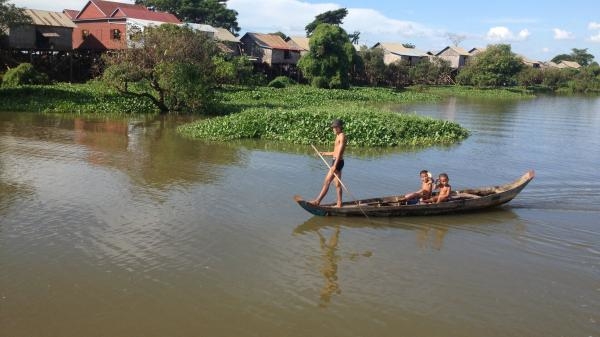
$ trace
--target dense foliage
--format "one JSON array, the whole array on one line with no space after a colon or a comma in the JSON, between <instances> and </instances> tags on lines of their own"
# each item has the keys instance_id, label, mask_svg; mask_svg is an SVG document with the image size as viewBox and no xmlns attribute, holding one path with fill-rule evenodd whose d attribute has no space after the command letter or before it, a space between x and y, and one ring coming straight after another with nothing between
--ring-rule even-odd
<instances>
[{"instance_id":1,"label":"dense foliage","mask_svg":"<svg viewBox=\"0 0 600 337\"><path fill-rule=\"evenodd\" d=\"M373 105L386 103L431 102L438 101L442 96L428 92L405 91L399 92L385 88L354 87L347 90L331 89L325 90L303 85L296 85L278 89L263 87L258 87L251 89L233 87L222 94L223 100L223 108L226 113L236 113L252 107L258 107L292 109L307 107L328 107L353 104L364 105Z\"/></svg>"},{"instance_id":2,"label":"dense foliage","mask_svg":"<svg viewBox=\"0 0 600 337\"><path fill-rule=\"evenodd\" d=\"M14 68L9 70L3 75L2 80L2 86L13 86L26 85L28 84L33 85L40 84L44 84L48 82L48 77L44 74L39 72L29 63L21 63L20 65Z\"/></svg>"},{"instance_id":3,"label":"dense foliage","mask_svg":"<svg viewBox=\"0 0 600 337\"><path fill-rule=\"evenodd\" d=\"M141 38L143 42L138 47L119 51L105 55L105 60L108 66L102 77L105 82L124 93L147 97L153 101L162 112L173 111L201 111L214 104L214 90L216 86L217 77L216 66L214 58L217 53L217 48L213 39L202 33L186 27L180 27L172 25L162 25L158 27L147 28L142 34ZM130 90L130 83L137 83L136 90Z\"/></svg>"},{"instance_id":4,"label":"dense foliage","mask_svg":"<svg viewBox=\"0 0 600 337\"><path fill-rule=\"evenodd\" d=\"M208 24L214 27L226 28L235 35L240 31L237 20L237 11L227 8L226 4L227 0L136 0L136 4L142 4L149 7L151 6L159 10L170 12L184 22Z\"/></svg>"},{"instance_id":5,"label":"dense foliage","mask_svg":"<svg viewBox=\"0 0 600 337\"><path fill-rule=\"evenodd\" d=\"M358 57L362 60L360 68L354 70L353 75L353 82L361 85L380 86L387 86L399 89L411 85L435 85L450 84L452 81L452 70L448 61L441 59L436 59L431 61L426 57L414 66L410 66L407 62L399 61L386 65L384 61L384 52L382 48L373 48L369 49L363 46L358 53Z\"/></svg>"},{"instance_id":6,"label":"dense foliage","mask_svg":"<svg viewBox=\"0 0 600 337\"><path fill-rule=\"evenodd\" d=\"M279 88L283 88L288 86L295 83L295 82L288 77L284 76L279 76L274 79L267 85L268 87Z\"/></svg>"},{"instance_id":7,"label":"dense foliage","mask_svg":"<svg viewBox=\"0 0 600 337\"><path fill-rule=\"evenodd\" d=\"M356 56L356 52L350 41L346 32L340 26L322 23L318 25L309 40L310 51L301 58L298 65L306 78L310 80L312 85L319 88L348 88L350 84L349 75L351 68Z\"/></svg>"},{"instance_id":8,"label":"dense foliage","mask_svg":"<svg viewBox=\"0 0 600 337\"><path fill-rule=\"evenodd\" d=\"M424 101L435 101L440 97L429 93L407 92L398 93L388 89L356 88L349 90L328 90L312 88L307 86L293 86L280 89L262 88L251 90L236 90L232 88L225 96L232 114L199 121L179 127L179 132L189 137L213 140L225 140L249 138L284 141L298 144L327 143L332 140L333 134L328 126L332 119L341 118L345 120L350 144L356 146L426 145L455 142L466 137L469 132L454 123L415 116L394 113L373 107L375 103L386 102L390 103Z\"/></svg>"},{"instance_id":9,"label":"dense foliage","mask_svg":"<svg viewBox=\"0 0 600 337\"><path fill-rule=\"evenodd\" d=\"M566 68L537 68L525 67L517 76L518 85L538 91L546 91L562 93L600 93L600 66L595 64L578 69Z\"/></svg>"},{"instance_id":10,"label":"dense foliage","mask_svg":"<svg viewBox=\"0 0 600 337\"><path fill-rule=\"evenodd\" d=\"M323 24L329 24L338 26L342 24L344 18L347 16L348 12L346 8L341 8L339 9L325 12L318 15L315 18L312 22L306 25L305 29L307 37L310 37L316 29L318 25Z\"/></svg>"},{"instance_id":11,"label":"dense foliage","mask_svg":"<svg viewBox=\"0 0 600 337\"><path fill-rule=\"evenodd\" d=\"M488 46L483 52L474 56L460 72L456 79L458 83L465 85L472 85L480 87L489 87L510 86L516 83L515 77L524 66L521 58L512 52L510 45L502 44Z\"/></svg>"}]
</instances>

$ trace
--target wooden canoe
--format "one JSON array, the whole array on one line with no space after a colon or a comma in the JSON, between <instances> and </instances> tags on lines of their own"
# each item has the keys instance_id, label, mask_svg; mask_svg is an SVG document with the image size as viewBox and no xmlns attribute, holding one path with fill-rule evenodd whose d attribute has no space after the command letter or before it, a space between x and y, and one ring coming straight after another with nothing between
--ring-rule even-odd
<instances>
[{"instance_id":1,"label":"wooden canoe","mask_svg":"<svg viewBox=\"0 0 600 337\"><path fill-rule=\"evenodd\" d=\"M329 204L313 205L298 195L294 196L294 200L309 213L320 216L364 216L381 217L404 216L434 215L475 211L497 206L508 202L515 198L535 176L535 172L531 169L518 179L505 185L460 190L452 192L450 200L436 204L407 204L402 195L373 198L344 202L341 207L335 207L334 203Z\"/></svg>"}]
</instances>

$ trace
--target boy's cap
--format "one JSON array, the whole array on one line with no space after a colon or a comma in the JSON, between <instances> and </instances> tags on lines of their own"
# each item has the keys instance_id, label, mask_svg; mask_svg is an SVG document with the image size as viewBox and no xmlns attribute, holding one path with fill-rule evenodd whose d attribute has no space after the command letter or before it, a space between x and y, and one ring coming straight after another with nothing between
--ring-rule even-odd
<instances>
[{"instance_id":1,"label":"boy's cap","mask_svg":"<svg viewBox=\"0 0 600 337\"><path fill-rule=\"evenodd\" d=\"M331 124L330 126L333 128L334 127L342 127L343 125L343 121L339 119L334 119Z\"/></svg>"}]
</instances>

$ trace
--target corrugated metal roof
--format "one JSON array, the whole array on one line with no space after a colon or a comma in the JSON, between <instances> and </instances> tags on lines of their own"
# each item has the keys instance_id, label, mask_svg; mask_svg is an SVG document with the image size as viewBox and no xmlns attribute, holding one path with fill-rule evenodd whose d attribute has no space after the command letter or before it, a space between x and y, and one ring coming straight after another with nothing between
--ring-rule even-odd
<instances>
[{"instance_id":1,"label":"corrugated metal roof","mask_svg":"<svg viewBox=\"0 0 600 337\"><path fill-rule=\"evenodd\" d=\"M559 63L559 67L562 64L566 66L567 67L577 69L581 67L581 66L578 62L572 61L568 61L564 60Z\"/></svg>"},{"instance_id":2,"label":"corrugated metal roof","mask_svg":"<svg viewBox=\"0 0 600 337\"><path fill-rule=\"evenodd\" d=\"M449 49L454 51L457 54L463 56L471 56L471 54L469 52L462 48L457 46L447 46L435 54L435 56L439 56L440 55L445 51Z\"/></svg>"},{"instance_id":3,"label":"corrugated metal roof","mask_svg":"<svg viewBox=\"0 0 600 337\"><path fill-rule=\"evenodd\" d=\"M32 21L34 25L44 26L63 27L75 28L76 26L66 14L58 12L47 11L43 10L31 9L25 9L24 13L31 17Z\"/></svg>"},{"instance_id":4,"label":"corrugated metal roof","mask_svg":"<svg viewBox=\"0 0 600 337\"><path fill-rule=\"evenodd\" d=\"M214 28L217 30L216 35L216 39L221 41L236 42L240 42L238 37L234 36L230 31L224 28L216 27Z\"/></svg>"},{"instance_id":5,"label":"corrugated metal roof","mask_svg":"<svg viewBox=\"0 0 600 337\"><path fill-rule=\"evenodd\" d=\"M424 57L428 55L424 52L415 48L405 48L402 44L396 43L377 43L374 47L379 46L385 50L393 54L406 56Z\"/></svg>"},{"instance_id":6,"label":"corrugated metal roof","mask_svg":"<svg viewBox=\"0 0 600 337\"><path fill-rule=\"evenodd\" d=\"M206 32L212 33L213 35L217 33L217 30L213 27L209 25L205 24L189 23L182 23L184 24L180 24L180 26L185 26L197 31Z\"/></svg>"},{"instance_id":7,"label":"corrugated metal roof","mask_svg":"<svg viewBox=\"0 0 600 337\"><path fill-rule=\"evenodd\" d=\"M291 36L288 41L293 43L298 47L302 49L307 51L310 50L309 43L309 38L301 36Z\"/></svg>"},{"instance_id":8,"label":"corrugated metal roof","mask_svg":"<svg viewBox=\"0 0 600 337\"><path fill-rule=\"evenodd\" d=\"M485 51L486 49L485 47L481 48L477 47L475 47L471 49L467 52L471 55L474 55Z\"/></svg>"},{"instance_id":9,"label":"corrugated metal roof","mask_svg":"<svg viewBox=\"0 0 600 337\"><path fill-rule=\"evenodd\" d=\"M128 18L168 23L182 23L177 17L172 14L166 12L152 11L147 9L143 7L139 8L131 7L119 7L110 15L113 16L119 11L121 11Z\"/></svg>"},{"instance_id":10,"label":"corrugated metal roof","mask_svg":"<svg viewBox=\"0 0 600 337\"><path fill-rule=\"evenodd\" d=\"M64 9L63 12L65 14L71 19L75 19L79 13L79 10L68 9Z\"/></svg>"},{"instance_id":11,"label":"corrugated metal roof","mask_svg":"<svg viewBox=\"0 0 600 337\"><path fill-rule=\"evenodd\" d=\"M87 4L91 3L97 6L105 15L107 17L111 16L117 8L130 8L148 10L144 6L127 3L122 3L111 1L96 0L92 0Z\"/></svg>"},{"instance_id":12,"label":"corrugated metal roof","mask_svg":"<svg viewBox=\"0 0 600 337\"><path fill-rule=\"evenodd\" d=\"M272 34L246 33L250 36L258 43L261 47L274 49L285 50L300 51L300 48L292 46L284 41L279 35Z\"/></svg>"}]
</instances>

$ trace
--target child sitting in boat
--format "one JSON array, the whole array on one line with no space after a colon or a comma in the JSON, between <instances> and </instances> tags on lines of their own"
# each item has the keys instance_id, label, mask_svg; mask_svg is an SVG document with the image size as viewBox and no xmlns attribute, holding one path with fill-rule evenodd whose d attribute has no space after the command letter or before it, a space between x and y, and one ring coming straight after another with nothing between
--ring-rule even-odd
<instances>
[{"instance_id":1,"label":"child sitting in boat","mask_svg":"<svg viewBox=\"0 0 600 337\"><path fill-rule=\"evenodd\" d=\"M439 203L448 200L450 196L451 192L451 187L449 184L449 179L447 173L441 173L438 177L436 188L439 190L438 194L430 198L421 200L422 203Z\"/></svg>"},{"instance_id":2,"label":"child sitting in boat","mask_svg":"<svg viewBox=\"0 0 600 337\"><path fill-rule=\"evenodd\" d=\"M419 190L405 195L403 199L407 200L409 204L413 204L418 203L419 199L430 199L433 189L434 182L431 176L431 173L426 170L422 170L420 173L421 185L421 189Z\"/></svg>"}]
</instances>

